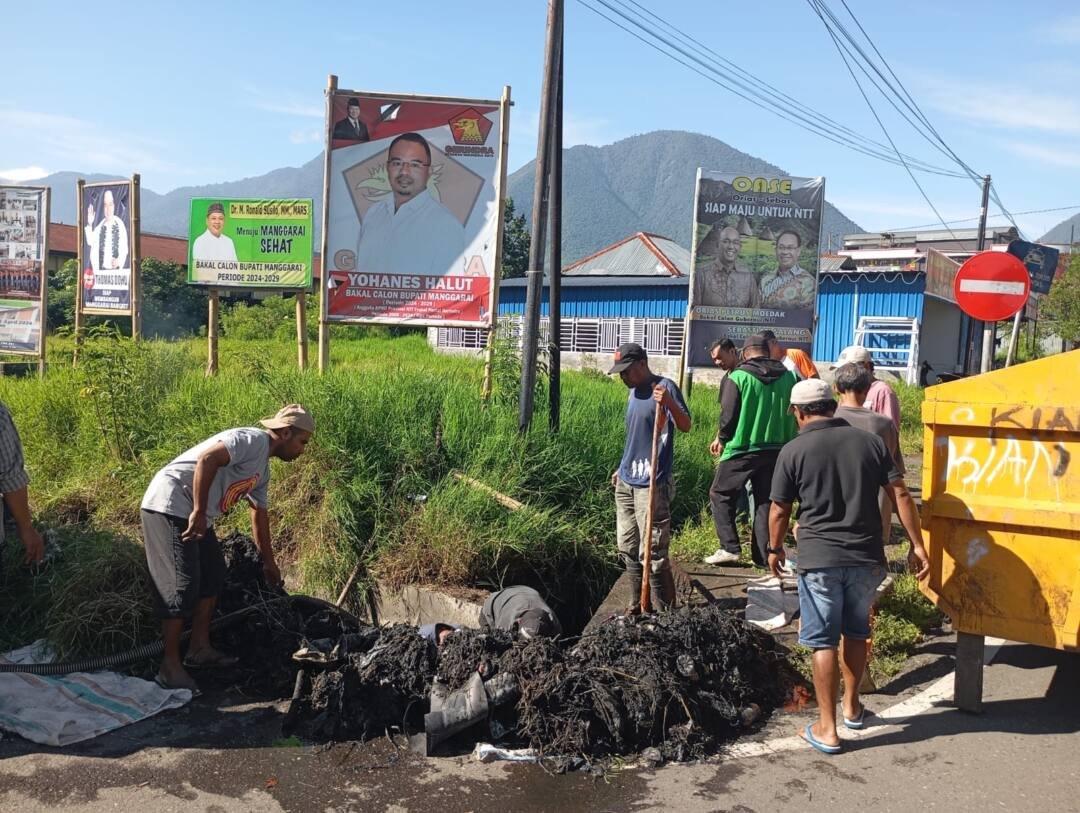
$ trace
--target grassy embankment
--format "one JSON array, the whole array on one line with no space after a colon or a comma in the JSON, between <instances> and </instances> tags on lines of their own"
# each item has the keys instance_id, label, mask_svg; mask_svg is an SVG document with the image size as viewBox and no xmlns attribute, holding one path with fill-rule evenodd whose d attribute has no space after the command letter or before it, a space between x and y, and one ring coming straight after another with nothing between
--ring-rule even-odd
<instances>
[{"instance_id":1,"label":"grassy embankment","mask_svg":"<svg viewBox=\"0 0 1080 813\"><path fill-rule=\"evenodd\" d=\"M297 373L293 346L286 342L222 341L220 376L203 377L204 342L121 344L99 339L90 345L78 370L69 368L70 345L54 341L49 374L45 380L0 378L0 399L10 407L20 429L33 481L31 491L37 517L61 542L62 555L37 575L17 564L17 547L8 545L0 581L0 649L18 645L46 633L64 654L113 651L154 637L142 549L138 539L138 502L153 472L180 451L225 427L249 425L286 402L301 401L314 412L319 429L305 456L291 465L274 462L270 495L275 544L295 589L333 597L358 561L364 560L373 576L391 583L415 582L486 587L521 581L541 586L578 608L596 603L614 578L613 507L608 478L621 453L626 390L621 383L595 373L565 373L561 433L551 437L542 411L528 437L517 435L512 368L504 369L494 401L486 408L479 400L481 367L475 360L434 355L421 336L334 342L331 374ZM704 507L714 464L707 450L718 417L715 390L699 386L691 400L695 429L677 440L676 551L687 559L712 552L716 542ZM447 475L456 468L528 505L512 514L478 491ZM243 511L218 522L221 530L248 527Z\"/></svg>"},{"instance_id":2,"label":"grassy embankment","mask_svg":"<svg viewBox=\"0 0 1080 813\"><path fill-rule=\"evenodd\" d=\"M24 643L45 632L65 652L108 651L153 637L138 531L138 502L153 472L181 450L226 427L250 425L285 402L300 401L313 411L319 429L305 456L290 466L274 461L270 495L275 542L296 590L334 596L360 558L368 562L372 573L391 583L419 582L487 587L519 581L544 586L576 607L598 601L614 576L613 505L608 478L621 453L626 390L619 381L593 374L565 375L561 433L551 437L542 411L528 437L518 437L512 393L505 391L485 408L479 398L481 367L475 360L434 355L420 335L395 339L334 342L331 374L297 373L293 347L286 343L222 342L222 373L213 380L202 376L205 343L92 343L78 370L71 370L61 342L45 380L0 378L0 399L10 407L20 429L32 478L31 495L40 524L58 534L64 555L37 576L16 563L16 546L7 545L5 575L0 575L0 647ZM680 486L675 512L679 520L700 509L713 471L706 446L716 418L715 394L703 389L691 402L698 426L679 440L677 474ZM527 509L511 513L478 491L447 476L455 468L527 504ZM247 527L245 512L233 512L218 528Z\"/></svg>"}]
</instances>

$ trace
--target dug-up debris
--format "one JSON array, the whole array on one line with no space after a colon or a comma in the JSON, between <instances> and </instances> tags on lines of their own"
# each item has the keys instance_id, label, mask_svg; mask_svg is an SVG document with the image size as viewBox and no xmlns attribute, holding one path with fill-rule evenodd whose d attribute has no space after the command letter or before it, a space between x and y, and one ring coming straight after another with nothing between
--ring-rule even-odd
<instances>
[{"instance_id":1,"label":"dug-up debris","mask_svg":"<svg viewBox=\"0 0 1080 813\"><path fill-rule=\"evenodd\" d=\"M253 545L244 536L224 540L231 571L221 607L260 605L219 637L221 644L240 655L247 686L267 697L292 698L283 729L315 741L371 738L389 733L417 734L446 717L469 725L457 738L495 742L508 748L528 748L560 769L592 764L609 758L642 755L653 761L683 761L704 757L782 704L790 696L792 680L784 651L768 636L722 608L707 604L659 614L614 619L578 639L517 641L501 631L458 630L438 650L407 624L375 629L323 602L299 597L280 602L281 592L266 587Z\"/></svg>"}]
</instances>

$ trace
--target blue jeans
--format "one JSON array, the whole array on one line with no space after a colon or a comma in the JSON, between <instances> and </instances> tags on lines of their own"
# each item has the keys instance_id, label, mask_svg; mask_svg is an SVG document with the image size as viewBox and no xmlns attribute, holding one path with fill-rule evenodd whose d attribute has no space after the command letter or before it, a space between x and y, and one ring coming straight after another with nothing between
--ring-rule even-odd
<instances>
[{"instance_id":1,"label":"blue jeans","mask_svg":"<svg viewBox=\"0 0 1080 813\"><path fill-rule=\"evenodd\" d=\"M837 648L842 636L855 640L867 640L871 634L869 616L876 590L887 574L883 565L847 566L802 570L798 574L798 590L801 619L799 642L812 649Z\"/></svg>"}]
</instances>

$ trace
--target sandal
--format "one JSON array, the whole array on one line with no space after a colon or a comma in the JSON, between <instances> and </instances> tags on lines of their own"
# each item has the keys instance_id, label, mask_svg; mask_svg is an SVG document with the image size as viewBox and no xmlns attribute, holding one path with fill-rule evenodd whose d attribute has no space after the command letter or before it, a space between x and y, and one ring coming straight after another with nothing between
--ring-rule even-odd
<instances>
[{"instance_id":1,"label":"sandal","mask_svg":"<svg viewBox=\"0 0 1080 813\"><path fill-rule=\"evenodd\" d=\"M236 666L239 660L237 657L225 654L215 649L210 649L208 655L204 654L208 650L200 650L194 653L189 652L183 661L184 667L195 669L224 668Z\"/></svg>"},{"instance_id":2,"label":"sandal","mask_svg":"<svg viewBox=\"0 0 1080 813\"><path fill-rule=\"evenodd\" d=\"M187 690L191 692L192 699L199 697L202 693L198 686L193 684L189 686L171 685L160 672L155 675L153 680L159 687L166 691Z\"/></svg>"},{"instance_id":3,"label":"sandal","mask_svg":"<svg viewBox=\"0 0 1080 813\"><path fill-rule=\"evenodd\" d=\"M839 745L832 745L819 741L814 735L812 731L812 723L806 725L804 731L800 736L811 746L821 752L828 755L834 755L840 753L843 748Z\"/></svg>"},{"instance_id":4,"label":"sandal","mask_svg":"<svg viewBox=\"0 0 1080 813\"><path fill-rule=\"evenodd\" d=\"M859 730L865 728L865 716L869 713L866 707L864 705L860 707L860 712L854 719L850 719L845 716L843 718L843 723L848 729L855 730Z\"/></svg>"}]
</instances>

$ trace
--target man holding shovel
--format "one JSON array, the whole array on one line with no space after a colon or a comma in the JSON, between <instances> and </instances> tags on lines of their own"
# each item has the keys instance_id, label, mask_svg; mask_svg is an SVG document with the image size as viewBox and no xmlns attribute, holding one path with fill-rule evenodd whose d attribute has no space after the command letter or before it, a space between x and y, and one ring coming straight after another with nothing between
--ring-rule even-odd
<instances>
[{"instance_id":1,"label":"man holding shovel","mask_svg":"<svg viewBox=\"0 0 1080 813\"><path fill-rule=\"evenodd\" d=\"M613 364L607 374L618 374L629 390L624 451L619 467L610 478L615 491L617 544L620 558L631 577L632 607L640 605L647 540L651 539L649 586L654 610L668 608L674 599L669 590L670 578L664 578L671 571L667 556L671 527L670 507L674 496L673 462L674 436L671 425L683 432L690 432L692 424L690 413L678 386L672 381L649 370L646 350L637 343L624 343L615 351ZM651 534L647 529L650 517L650 491L653 496L651 515Z\"/></svg>"}]
</instances>

